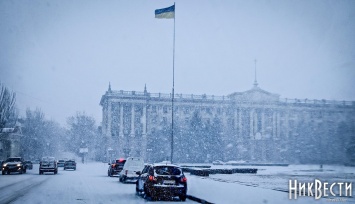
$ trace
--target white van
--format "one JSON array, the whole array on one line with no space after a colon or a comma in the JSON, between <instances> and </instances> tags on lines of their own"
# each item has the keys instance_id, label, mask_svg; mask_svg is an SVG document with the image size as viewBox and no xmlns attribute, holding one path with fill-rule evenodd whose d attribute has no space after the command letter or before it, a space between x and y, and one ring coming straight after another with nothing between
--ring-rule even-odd
<instances>
[{"instance_id":1,"label":"white van","mask_svg":"<svg viewBox=\"0 0 355 204\"><path fill-rule=\"evenodd\" d=\"M138 157L128 157L126 160L126 161L121 172L119 173L120 177L120 182L129 182L127 181L133 182L137 181L138 177L139 176L135 173L138 171L142 171L144 168L144 162L142 158Z\"/></svg>"}]
</instances>

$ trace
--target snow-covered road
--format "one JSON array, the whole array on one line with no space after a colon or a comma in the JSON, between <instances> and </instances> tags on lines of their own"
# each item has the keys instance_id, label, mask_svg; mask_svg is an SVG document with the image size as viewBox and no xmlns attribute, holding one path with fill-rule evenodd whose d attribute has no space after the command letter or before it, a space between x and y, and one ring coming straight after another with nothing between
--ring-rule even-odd
<instances>
[{"instance_id":1,"label":"snow-covered road","mask_svg":"<svg viewBox=\"0 0 355 204\"><path fill-rule=\"evenodd\" d=\"M119 203L142 203L151 202L140 197L135 194L135 184L124 184L119 182L117 177L107 177L107 171L108 165L105 163L89 163L87 164L78 164L76 171L69 170L65 171L60 167L57 175L50 173L46 173L43 175L38 175L38 165L34 165L33 170L28 170L26 174L22 174L0 175L0 203L23 203L30 204L34 203L38 204L45 203L59 204L68 203L90 203L94 204ZM156 203L171 203L171 201L159 201ZM187 199L185 203L197 203Z\"/></svg>"},{"instance_id":2,"label":"snow-covered road","mask_svg":"<svg viewBox=\"0 0 355 204\"><path fill-rule=\"evenodd\" d=\"M38 204L45 203L63 204L70 203L90 203L96 204L105 203L150 203L152 202L135 195L135 184L123 184L118 181L118 177L107 177L107 171L108 165L105 163L94 162L85 164L78 164L76 171L65 171L60 167L58 174L46 173L43 175L38 175L38 165L34 165L33 170L28 170L26 174L22 174L0 175L0 204L5 203L23 203L30 204L34 203ZM247 204L251 203L256 204L273 203L277 204L288 203L307 203L326 204L332 202L351 203L355 203L354 197L344 197L337 201L326 197L316 201L313 197L302 197L296 200L289 200L288 189L288 179L297 179L301 181L311 181L315 179L332 182L337 181L343 181L355 183L355 167L333 166L325 166L320 170L319 166L311 165L291 165L287 167L259 167L258 174L216 174L205 177L194 176L186 173L188 181L188 194L195 197L200 198L213 203L243 203ZM233 166L223 165L225 166L213 166L213 168L232 168ZM156 203L175 203L170 201L159 201ZM194 201L187 199L185 203L195 203Z\"/></svg>"}]
</instances>

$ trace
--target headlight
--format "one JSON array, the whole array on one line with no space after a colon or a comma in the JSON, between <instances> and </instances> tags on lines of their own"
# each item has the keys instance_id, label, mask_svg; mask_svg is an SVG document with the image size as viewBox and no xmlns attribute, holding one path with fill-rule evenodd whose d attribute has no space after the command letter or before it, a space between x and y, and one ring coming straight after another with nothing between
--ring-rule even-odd
<instances>
[{"instance_id":1,"label":"headlight","mask_svg":"<svg viewBox=\"0 0 355 204\"><path fill-rule=\"evenodd\" d=\"M21 164L17 164L18 167L22 165Z\"/></svg>"},{"instance_id":2,"label":"headlight","mask_svg":"<svg viewBox=\"0 0 355 204\"><path fill-rule=\"evenodd\" d=\"M7 163L3 164L3 167L6 167L7 165Z\"/></svg>"}]
</instances>

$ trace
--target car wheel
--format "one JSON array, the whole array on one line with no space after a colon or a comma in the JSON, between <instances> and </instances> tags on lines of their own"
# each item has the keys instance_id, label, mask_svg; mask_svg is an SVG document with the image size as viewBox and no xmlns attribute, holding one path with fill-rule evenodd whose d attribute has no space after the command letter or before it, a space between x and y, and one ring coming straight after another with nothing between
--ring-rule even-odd
<instances>
[{"instance_id":1,"label":"car wheel","mask_svg":"<svg viewBox=\"0 0 355 204\"><path fill-rule=\"evenodd\" d=\"M145 184L143 189L144 193L144 197L145 199L149 197L151 197L153 199L149 191L146 187Z\"/></svg>"},{"instance_id":2,"label":"car wheel","mask_svg":"<svg viewBox=\"0 0 355 204\"><path fill-rule=\"evenodd\" d=\"M55 173L53 174L57 174L57 170L53 172Z\"/></svg>"},{"instance_id":3,"label":"car wheel","mask_svg":"<svg viewBox=\"0 0 355 204\"><path fill-rule=\"evenodd\" d=\"M10 173L9 169L7 172L8 176Z\"/></svg>"},{"instance_id":4,"label":"car wheel","mask_svg":"<svg viewBox=\"0 0 355 204\"><path fill-rule=\"evenodd\" d=\"M2 171L2 175L5 175L5 171Z\"/></svg>"},{"instance_id":5,"label":"car wheel","mask_svg":"<svg viewBox=\"0 0 355 204\"><path fill-rule=\"evenodd\" d=\"M23 173L26 173L27 171L27 169L25 169L24 168Z\"/></svg>"},{"instance_id":6,"label":"car wheel","mask_svg":"<svg viewBox=\"0 0 355 204\"><path fill-rule=\"evenodd\" d=\"M20 169L22 170L18 173L20 174L23 174L24 173L24 169Z\"/></svg>"},{"instance_id":7,"label":"car wheel","mask_svg":"<svg viewBox=\"0 0 355 204\"><path fill-rule=\"evenodd\" d=\"M39 174L42 175L44 173L41 171L39 171Z\"/></svg>"},{"instance_id":8,"label":"car wheel","mask_svg":"<svg viewBox=\"0 0 355 204\"><path fill-rule=\"evenodd\" d=\"M138 187L138 182L136 182L136 195L138 195L138 197L141 193Z\"/></svg>"},{"instance_id":9,"label":"car wheel","mask_svg":"<svg viewBox=\"0 0 355 204\"><path fill-rule=\"evenodd\" d=\"M181 201L186 201L186 194L182 195L179 196L179 197Z\"/></svg>"}]
</instances>

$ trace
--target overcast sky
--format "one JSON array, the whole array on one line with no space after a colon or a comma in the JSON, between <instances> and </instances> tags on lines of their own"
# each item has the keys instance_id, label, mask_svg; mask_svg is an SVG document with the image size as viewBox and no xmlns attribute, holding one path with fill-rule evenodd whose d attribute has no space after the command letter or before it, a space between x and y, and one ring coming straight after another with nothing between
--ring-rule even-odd
<instances>
[{"instance_id":1,"label":"overcast sky","mask_svg":"<svg viewBox=\"0 0 355 204\"><path fill-rule=\"evenodd\" d=\"M173 32L174 21L170 19L155 19L154 10L174 5L174 1L167 0L121 1L56 0L50 1L0 0L0 82L17 93L17 105L23 117L26 108L41 108L47 119L53 119L66 126L66 118L81 110L94 117L99 125L102 119L102 111L99 101L111 82L112 90L143 91L145 83L149 92L156 93L170 93L172 87ZM355 1L334 0L298 0L290 1L280 0L256 1L234 0L218 1L182 1L176 0L176 9L175 93L226 95L251 89L254 79L254 59L257 59L257 78L260 88L285 98L344 100L355 100Z\"/></svg>"}]
</instances>

